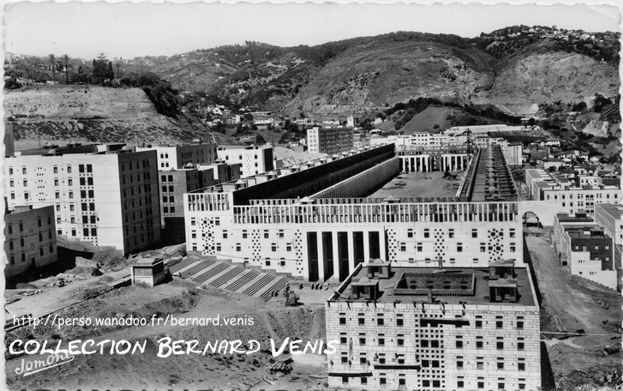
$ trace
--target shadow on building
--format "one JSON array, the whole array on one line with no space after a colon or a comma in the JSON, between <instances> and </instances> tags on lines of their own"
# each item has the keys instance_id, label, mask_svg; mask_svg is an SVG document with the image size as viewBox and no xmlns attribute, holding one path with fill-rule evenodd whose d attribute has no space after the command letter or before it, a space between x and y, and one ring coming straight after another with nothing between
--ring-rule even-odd
<instances>
[{"instance_id":1,"label":"shadow on building","mask_svg":"<svg viewBox=\"0 0 623 391\"><path fill-rule=\"evenodd\" d=\"M553 370L549 358L545 342L540 342L541 358L541 369L542 391L552 391L556 390Z\"/></svg>"}]
</instances>

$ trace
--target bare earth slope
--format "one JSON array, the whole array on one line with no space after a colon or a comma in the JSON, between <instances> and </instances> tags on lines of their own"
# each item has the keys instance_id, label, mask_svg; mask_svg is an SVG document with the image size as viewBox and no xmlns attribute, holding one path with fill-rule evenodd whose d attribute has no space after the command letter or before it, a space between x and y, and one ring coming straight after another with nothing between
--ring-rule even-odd
<instances>
[{"instance_id":1,"label":"bare earth slope","mask_svg":"<svg viewBox=\"0 0 623 391\"><path fill-rule=\"evenodd\" d=\"M144 91L138 88L111 88L95 86L48 86L9 91L5 94L4 103L6 117L15 119L11 122L17 140L40 138L46 139L85 138L92 141L115 142L173 142L183 140L189 140L202 134L201 130L190 127L181 120L175 120L158 113Z\"/></svg>"},{"instance_id":2,"label":"bare earth slope","mask_svg":"<svg viewBox=\"0 0 623 391\"><path fill-rule=\"evenodd\" d=\"M285 108L286 112L293 113L301 111L323 114L328 113L344 113L377 110L386 106L415 97L439 97L463 102L469 100L474 92L491 84L493 76L490 65L492 58L485 53L477 50L461 49L443 43L411 40L400 42L373 42L351 48L338 56L324 66Z\"/></svg>"},{"instance_id":3,"label":"bare earth slope","mask_svg":"<svg viewBox=\"0 0 623 391\"><path fill-rule=\"evenodd\" d=\"M585 101L596 93L606 96L613 96L617 94L619 82L617 68L610 64L598 61L583 54L556 51L541 53L529 53L513 57L499 71L490 91L482 95L482 102L476 99L476 103L495 103L499 108L504 108L513 113L524 114L533 111L534 105L541 103L550 103L558 101L567 102L576 102Z\"/></svg>"}]
</instances>

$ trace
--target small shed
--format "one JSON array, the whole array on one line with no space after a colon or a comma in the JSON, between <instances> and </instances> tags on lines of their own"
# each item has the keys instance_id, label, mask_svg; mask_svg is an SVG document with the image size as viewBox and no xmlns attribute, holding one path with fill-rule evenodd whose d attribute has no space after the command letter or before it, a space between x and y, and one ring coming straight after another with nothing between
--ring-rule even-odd
<instances>
[{"instance_id":1,"label":"small shed","mask_svg":"<svg viewBox=\"0 0 623 391\"><path fill-rule=\"evenodd\" d=\"M132 285L144 285L152 287L164 281L166 277L165 274L165 270L163 258L159 257L150 257L146 258L140 258L132 267Z\"/></svg>"}]
</instances>

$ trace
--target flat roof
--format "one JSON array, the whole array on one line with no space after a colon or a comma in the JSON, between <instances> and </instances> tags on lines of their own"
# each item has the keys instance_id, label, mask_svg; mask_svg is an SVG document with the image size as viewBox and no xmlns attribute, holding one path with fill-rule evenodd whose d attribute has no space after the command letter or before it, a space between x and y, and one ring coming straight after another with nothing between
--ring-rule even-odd
<instances>
[{"instance_id":1,"label":"flat roof","mask_svg":"<svg viewBox=\"0 0 623 391\"><path fill-rule=\"evenodd\" d=\"M600 208L604 209L607 213L616 219L620 219L623 215L623 205L617 204L609 204L603 203L605 204L598 204L599 208ZM597 209L597 204L596 207Z\"/></svg>"},{"instance_id":2,"label":"flat roof","mask_svg":"<svg viewBox=\"0 0 623 391\"><path fill-rule=\"evenodd\" d=\"M401 173L390 180L384 186L368 196L371 198L381 198L408 199L417 197L428 198L434 197L437 198L454 198L461 182L460 176L455 180L443 179L444 173L440 171L435 171L431 172L425 172Z\"/></svg>"},{"instance_id":3,"label":"flat roof","mask_svg":"<svg viewBox=\"0 0 623 391\"><path fill-rule=\"evenodd\" d=\"M487 148L479 150L479 152L472 162L468 170L468 182L466 188L470 189L469 194L470 201L508 201L517 200L518 196L515 187L514 182L507 165L501 149L499 145L492 145Z\"/></svg>"},{"instance_id":4,"label":"flat roof","mask_svg":"<svg viewBox=\"0 0 623 391\"><path fill-rule=\"evenodd\" d=\"M371 281L378 282L380 294L376 301L386 303L400 302L413 303L429 303L427 294L426 283L434 280L434 284L447 285L451 287L444 295L443 290L433 289L433 298L446 304L462 304L460 303L486 305L490 304L499 305L517 305L530 306L535 305L533 291L527 269L523 267L514 267L516 277L513 279L505 279L489 280L489 268L456 267L446 268L424 267L411 267L391 266L390 278L380 278L368 279L366 267L360 267L347 284L343 285L339 296L335 295L331 301L344 302L365 302L370 300L366 298L356 298L351 291L351 285L360 283L367 284ZM490 281L496 287L516 284L518 289L518 302L490 302L489 291ZM406 277L418 285L423 282L422 289L409 289L408 291L421 293L411 294L399 288Z\"/></svg>"}]
</instances>

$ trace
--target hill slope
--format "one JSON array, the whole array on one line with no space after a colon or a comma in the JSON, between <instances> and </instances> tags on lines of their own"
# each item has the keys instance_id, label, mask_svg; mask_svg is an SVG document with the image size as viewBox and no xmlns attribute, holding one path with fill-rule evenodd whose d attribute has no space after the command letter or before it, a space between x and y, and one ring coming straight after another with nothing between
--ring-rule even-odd
<instances>
[{"instance_id":1,"label":"hill slope","mask_svg":"<svg viewBox=\"0 0 623 391\"><path fill-rule=\"evenodd\" d=\"M207 136L206 130L192 126L183 119L173 119L157 113L153 104L141 88L111 88L95 86L47 86L6 91L4 101L5 113L13 127L16 139L48 138L52 139L83 138L88 140L107 142L167 143Z\"/></svg>"}]
</instances>

